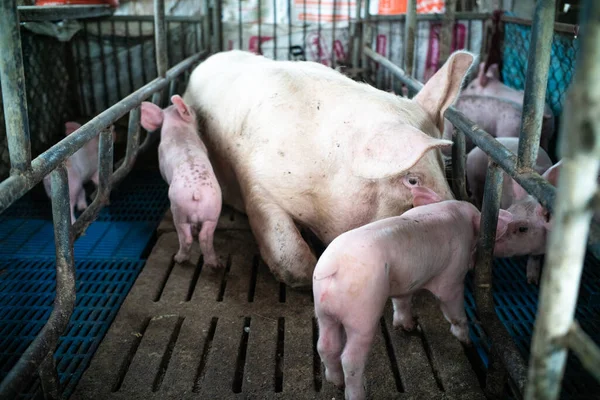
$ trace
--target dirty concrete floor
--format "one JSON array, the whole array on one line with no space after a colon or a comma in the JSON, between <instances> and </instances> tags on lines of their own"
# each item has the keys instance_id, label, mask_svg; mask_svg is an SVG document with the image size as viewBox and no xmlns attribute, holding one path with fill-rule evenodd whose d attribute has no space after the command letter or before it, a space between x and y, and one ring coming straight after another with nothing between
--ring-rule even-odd
<instances>
[{"instance_id":1,"label":"dirty concrete floor","mask_svg":"<svg viewBox=\"0 0 600 400\"><path fill-rule=\"evenodd\" d=\"M224 208L215 239L216 251L226 262L226 269L218 274L203 270L198 243L193 246L192 262L181 265L172 262L179 243L168 211L158 230L158 239L147 262L71 399L227 399L234 398L257 399L343 399L343 393L324 380L322 366L316 352L317 331L311 293L292 290L277 282L261 260L245 216ZM449 327L431 294L425 293L415 298L415 311L419 319L420 330L415 335L393 330L391 305L387 308L367 366L367 392L370 399L484 399L481 387L461 345L449 332Z\"/></svg>"}]
</instances>

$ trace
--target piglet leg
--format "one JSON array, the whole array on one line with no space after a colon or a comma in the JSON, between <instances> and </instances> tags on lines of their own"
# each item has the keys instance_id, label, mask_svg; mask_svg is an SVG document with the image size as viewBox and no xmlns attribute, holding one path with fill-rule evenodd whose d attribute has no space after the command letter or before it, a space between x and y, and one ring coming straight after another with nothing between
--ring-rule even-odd
<instances>
[{"instance_id":1,"label":"piglet leg","mask_svg":"<svg viewBox=\"0 0 600 400\"><path fill-rule=\"evenodd\" d=\"M85 190L82 188L79 193L77 197L77 208L80 212L81 211L85 210L88 206L86 199Z\"/></svg>"},{"instance_id":2,"label":"piglet leg","mask_svg":"<svg viewBox=\"0 0 600 400\"><path fill-rule=\"evenodd\" d=\"M340 358L342 353L343 345L342 330L343 328L341 324L328 316L324 315L318 317L319 333L319 337L317 345L317 350L321 359L325 366L325 377L327 381L332 383L339 388L344 387L344 376Z\"/></svg>"},{"instance_id":3,"label":"piglet leg","mask_svg":"<svg viewBox=\"0 0 600 400\"><path fill-rule=\"evenodd\" d=\"M411 304L412 300L412 295L406 295L408 296L396 297L392 298L393 307L394 311L393 318L393 324L394 328L401 328L407 331L411 331L414 329L415 325L414 317L413 317Z\"/></svg>"},{"instance_id":4,"label":"piglet leg","mask_svg":"<svg viewBox=\"0 0 600 400\"><path fill-rule=\"evenodd\" d=\"M266 197L253 193L245 196L246 210L251 229L259 247L261 256L277 279L294 288L311 288L312 276L316 262L316 257L311 251L307 243L303 239L292 218L280 207L268 201Z\"/></svg>"},{"instance_id":5,"label":"piglet leg","mask_svg":"<svg viewBox=\"0 0 600 400\"><path fill-rule=\"evenodd\" d=\"M541 267L542 256L529 256L527 262L526 270L527 282L530 284L535 284L535 285L539 284L540 271Z\"/></svg>"},{"instance_id":6,"label":"piglet leg","mask_svg":"<svg viewBox=\"0 0 600 400\"><path fill-rule=\"evenodd\" d=\"M364 376L364 372L369 353L376 333L377 324L364 331L347 330L347 341L343 352L341 358L345 381L345 400L361 400L366 398Z\"/></svg>"},{"instance_id":7,"label":"piglet leg","mask_svg":"<svg viewBox=\"0 0 600 400\"><path fill-rule=\"evenodd\" d=\"M214 248L213 243L214 233L217 227L217 223L213 221L206 221L202 223L202 227L199 233L199 244L203 255L204 263L204 267L217 268L220 266Z\"/></svg>"},{"instance_id":8,"label":"piglet leg","mask_svg":"<svg viewBox=\"0 0 600 400\"><path fill-rule=\"evenodd\" d=\"M468 328L467 319L464 307L464 283L449 286L447 292L438 295L441 301L441 309L447 321L451 323L451 333L460 341L466 344L470 344L470 340L468 332Z\"/></svg>"},{"instance_id":9,"label":"piglet leg","mask_svg":"<svg viewBox=\"0 0 600 400\"><path fill-rule=\"evenodd\" d=\"M179 250L174 257L174 260L178 263L182 263L188 260L193 239L191 232L191 226L189 223L175 222L175 226L178 236L180 246Z\"/></svg>"}]
</instances>

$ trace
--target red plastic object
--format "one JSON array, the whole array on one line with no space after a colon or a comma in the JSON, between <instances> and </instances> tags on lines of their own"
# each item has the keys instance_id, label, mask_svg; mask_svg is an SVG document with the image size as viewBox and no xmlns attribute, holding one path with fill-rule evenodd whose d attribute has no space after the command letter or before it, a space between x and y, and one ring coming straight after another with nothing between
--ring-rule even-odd
<instances>
[{"instance_id":1,"label":"red plastic object","mask_svg":"<svg viewBox=\"0 0 600 400\"><path fill-rule=\"evenodd\" d=\"M76 5L101 5L108 4L115 7L119 5L119 0L36 0L35 5L38 6L53 6Z\"/></svg>"}]
</instances>

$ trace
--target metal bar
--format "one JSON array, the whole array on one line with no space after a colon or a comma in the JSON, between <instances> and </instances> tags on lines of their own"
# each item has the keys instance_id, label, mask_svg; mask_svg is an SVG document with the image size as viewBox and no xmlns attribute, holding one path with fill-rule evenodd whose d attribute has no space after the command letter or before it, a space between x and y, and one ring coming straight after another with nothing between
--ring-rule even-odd
<instances>
[{"instance_id":1,"label":"metal bar","mask_svg":"<svg viewBox=\"0 0 600 400\"><path fill-rule=\"evenodd\" d=\"M118 54L118 48L116 44L115 37L116 36L115 23L114 21L110 21L111 29L111 44L112 48L113 60L115 71L117 87L118 99L122 98L121 80L120 73L120 69L121 71L120 64Z\"/></svg>"},{"instance_id":2,"label":"metal bar","mask_svg":"<svg viewBox=\"0 0 600 400\"><path fill-rule=\"evenodd\" d=\"M258 0L258 44L257 42L258 50L258 54L262 54L262 1Z\"/></svg>"},{"instance_id":3,"label":"metal bar","mask_svg":"<svg viewBox=\"0 0 600 400\"><path fill-rule=\"evenodd\" d=\"M292 40L291 41L292 33L292 18L291 9L292 5L291 4L291 0L287 0L288 28L288 52L287 50L288 56L288 60L291 60L291 56Z\"/></svg>"},{"instance_id":4,"label":"metal bar","mask_svg":"<svg viewBox=\"0 0 600 400\"><path fill-rule=\"evenodd\" d=\"M55 350L60 336L67 326L75 305L75 274L73 254L73 243L71 239L71 229L68 179L67 171L62 161L52 173L51 178L52 205L56 255L56 295L53 309L47 323L22 356L0 384L0 399L15 398L28 384L40 365L49 354Z\"/></svg>"},{"instance_id":5,"label":"metal bar","mask_svg":"<svg viewBox=\"0 0 600 400\"><path fill-rule=\"evenodd\" d=\"M555 345L554 340L567 334L573 321L586 249L585 244L593 214L588 205L595 196L598 186L597 181L600 164L600 116L597 111L600 106L600 83L597 78L599 67L597 61L600 57L600 6L598 1L588 0L583 5L581 11L582 28L580 49L576 63L576 70L566 98L559 135L560 151L562 166L558 181L553 226L548 238L545 267L542 273L537 320L533 333L528 381L525 399L558 399L567 355L567 350Z\"/></svg>"},{"instance_id":6,"label":"metal bar","mask_svg":"<svg viewBox=\"0 0 600 400\"><path fill-rule=\"evenodd\" d=\"M303 46L302 48L305 55L307 53L306 44L307 25L306 16L306 10L307 0L303 0ZM368 1L370 0L365 0Z\"/></svg>"},{"instance_id":7,"label":"metal bar","mask_svg":"<svg viewBox=\"0 0 600 400\"><path fill-rule=\"evenodd\" d=\"M583 331L577 321L574 321L566 336L557 340L557 345L570 348L574 352L581 362L584 367L594 376L596 380L600 382L600 369L597 367L600 366L600 349L596 343Z\"/></svg>"},{"instance_id":8,"label":"metal bar","mask_svg":"<svg viewBox=\"0 0 600 400\"><path fill-rule=\"evenodd\" d=\"M491 340L493 350L490 355L489 367L486 379L486 390L492 398L500 398L503 393L506 368L521 393L525 385L526 365L514 343L498 318L494 308L492 289L492 275L493 253L503 180L503 172L494 161L490 160L487 172L481 216L479 239L477 245L477 257L474 272L474 295L477 307L477 314Z\"/></svg>"},{"instance_id":9,"label":"metal bar","mask_svg":"<svg viewBox=\"0 0 600 400\"><path fill-rule=\"evenodd\" d=\"M139 22L154 22L154 16L150 15L115 15L107 19L110 20L118 21ZM165 20L172 22L196 22L196 23L204 21L204 16L181 16L165 15ZM208 3L203 1L203 7L205 4L208 8Z\"/></svg>"},{"instance_id":10,"label":"metal bar","mask_svg":"<svg viewBox=\"0 0 600 400\"><path fill-rule=\"evenodd\" d=\"M108 5L85 5L69 4L69 7L61 6L19 6L18 9L21 22L42 21L57 21L73 19L93 18L111 16L116 9Z\"/></svg>"},{"instance_id":11,"label":"metal bar","mask_svg":"<svg viewBox=\"0 0 600 400\"><path fill-rule=\"evenodd\" d=\"M5 0L0 2L0 80L2 88L3 107L11 167L11 174L23 173L30 167L31 157L31 151L27 104L19 21L17 11L16 0Z\"/></svg>"},{"instance_id":12,"label":"metal bar","mask_svg":"<svg viewBox=\"0 0 600 400\"><path fill-rule=\"evenodd\" d=\"M322 52L321 41L321 20L322 0L318 0L318 12L317 33L317 46L318 62L321 63L321 56Z\"/></svg>"},{"instance_id":13,"label":"metal bar","mask_svg":"<svg viewBox=\"0 0 600 400\"><path fill-rule=\"evenodd\" d=\"M406 73L410 76L414 75L413 74L414 50L415 46L416 16L417 18L416 7L416 0L408 0L407 5L407 9L405 29L405 49L404 65Z\"/></svg>"},{"instance_id":14,"label":"metal bar","mask_svg":"<svg viewBox=\"0 0 600 400\"><path fill-rule=\"evenodd\" d=\"M87 69L88 74L87 74L89 89L91 94L90 99L91 113L94 114L97 112L96 101L96 93L94 83L93 71L91 59L91 55L89 39L88 30L88 25L85 20L83 23L83 38L85 46L86 53Z\"/></svg>"},{"instance_id":15,"label":"metal bar","mask_svg":"<svg viewBox=\"0 0 600 400\"><path fill-rule=\"evenodd\" d=\"M535 165L540 142L543 115L545 106L545 99L548 77L552 41L553 37L552 23L555 17L555 0L538 0L536 4L532 29L530 37L530 44L528 58L528 64L524 95L518 153L518 169L530 168Z\"/></svg>"},{"instance_id":16,"label":"metal bar","mask_svg":"<svg viewBox=\"0 0 600 400\"><path fill-rule=\"evenodd\" d=\"M238 0L238 29L239 45L239 49L242 50L243 48L243 27L242 6L242 0Z\"/></svg>"},{"instance_id":17,"label":"metal bar","mask_svg":"<svg viewBox=\"0 0 600 400\"><path fill-rule=\"evenodd\" d=\"M112 174L113 164L113 153L114 149L113 144L113 136L114 126L101 131L99 138L99 155L98 164L99 178L98 195L108 198L110 191L109 179Z\"/></svg>"},{"instance_id":18,"label":"metal bar","mask_svg":"<svg viewBox=\"0 0 600 400\"><path fill-rule=\"evenodd\" d=\"M213 33L214 37L214 46L211 50L213 53L218 52L223 50L222 38L221 9L221 1L217 0L214 0L213 17L213 23L214 29Z\"/></svg>"},{"instance_id":19,"label":"metal bar","mask_svg":"<svg viewBox=\"0 0 600 400\"><path fill-rule=\"evenodd\" d=\"M99 20L95 23L98 31L97 36L97 43L100 50L100 58L102 70L102 76L103 88L104 88L103 92L103 96L105 104L104 103L104 108L108 108L110 105L109 93L112 91L108 88L107 68L104 46L102 38L103 33L102 30L102 26Z\"/></svg>"},{"instance_id":20,"label":"metal bar","mask_svg":"<svg viewBox=\"0 0 600 400\"><path fill-rule=\"evenodd\" d=\"M131 56L131 47L130 43L129 22L125 22L125 44L127 48L127 69L129 85L129 93L133 92L135 88L133 81L132 61Z\"/></svg>"},{"instance_id":21,"label":"metal bar","mask_svg":"<svg viewBox=\"0 0 600 400\"><path fill-rule=\"evenodd\" d=\"M146 69L146 64L145 55L144 51L145 45L143 37L143 23L140 21L138 25L139 36L142 40L140 48L140 61L142 69L142 74L143 82L147 82L148 81Z\"/></svg>"},{"instance_id":22,"label":"metal bar","mask_svg":"<svg viewBox=\"0 0 600 400\"><path fill-rule=\"evenodd\" d=\"M39 375L41 383L43 393L46 400L59 400L61 391L60 388L61 386L52 352L52 350L41 363L39 369Z\"/></svg>"},{"instance_id":23,"label":"metal bar","mask_svg":"<svg viewBox=\"0 0 600 400\"><path fill-rule=\"evenodd\" d=\"M273 38L274 44L273 42L274 55L274 59L277 60L277 1L273 0L273 7L274 17L273 24L274 22L273 29ZM291 35L291 32L289 32L288 35Z\"/></svg>"},{"instance_id":24,"label":"metal bar","mask_svg":"<svg viewBox=\"0 0 600 400\"><path fill-rule=\"evenodd\" d=\"M165 23L165 11L164 0L154 0L154 17L155 39L156 64L158 77L165 77L168 68L167 41L165 31L166 30Z\"/></svg>"},{"instance_id":25,"label":"metal bar","mask_svg":"<svg viewBox=\"0 0 600 400\"><path fill-rule=\"evenodd\" d=\"M464 133L458 129L454 128L453 131L454 137L452 149L452 179L453 191L459 200L468 201L468 198L466 186L466 142Z\"/></svg>"},{"instance_id":26,"label":"metal bar","mask_svg":"<svg viewBox=\"0 0 600 400\"><path fill-rule=\"evenodd\" d=\"M336 26L336 11L337 1L333 0L332 24L332 29L331 50L330 59L331 64L331 68L335 68L335 44L336 36L335 38Z\"/></svg>"},{"instance_id":27,"label":"metal bar","mask_svg":"<svg viewBox=\"0 0 600 400\"><path fill-rule=\"evenodd\" d=\"M352 53L353 60L352 64L354 68L359 68L365 66L359 64L362 59L361 55L363 46L364 20L361 16L361 12L362 0L356 0L356 17L355 15L356 20L354 26L354 42L353 55Z\"/></svg>"},{"instance_id":28,"label":"metal bar","mask_svg":"<svg viewBox=\"0 0 600 400\"><path fill-rule=\"evenodd\" d=\"M181 49L180 47L181 53L180 57L178 57L177 62L178 62L184 59L186 54L187 36L185 27L183 23L179 23L180 31L180 35L181 35L180 39ZM171 60L171 62L176 62L173 60Z\"/></svg>"},{"instance_id":29,"label":"metal bar","mask_svg":"<svg viewBox=\"0 0 600 400\"><path fill-rule=\"evenodd\" d=\"M202 6L202 10L203 14L201 21L202 25L202 35L203 35L202 39L203 49L201 50L206 50L210 49L210 19L209 0L203 0ZM200 51L197 48L196 51Z\"/></svg>"},{"instance_id":30,"label":"metal bar","mask_svg":"<svg viewBox=\"0 0 600 400\"><path fill-rule=\"evenodd\" d=\"M454 33L455 18L456 10L456 0L445 0L445 12L440 34L440 52L439 65L443 65L446 61L451 53L451 49Z\"/></svg>"},{"instance_id":31,"label":"metal bar","mask_svg":"<svg viewBox=\"0 0 600 400\"><path fill-rule=\"evenodd\" d=\"M132 109L138 107L140 103L156 92L168 86L169 82L199 61L207 56L209 52L205 51L187 58L169 70L164 78L157 78L101 113L77 130L75 134L69 135L33 160L31 164L31 169L24 174L12 176L0 182L0 213L2 213L5 209L43 179L49 173L58 166L60 162L70 156L98 133L103 128L114 123Z\"/></svg>"},{"instance_id":32,"label":"metal bar","mask_svg":"<svg viewBox=\"0 0 600 400\"><path fill-rule=\"evenodd\" d=\"M554 22L553 27L554 31L556 32L569 34L576 35L578 31L578 25L567 24L565 23ZM532 20L514 17L503 14L500 18L502 22L508 23L512 23L522 25L531 26L533 22Z\"/></svg>"},{"instance_id":33,"label":"metal bar","mask_svg":"<svg viewBox=\"0 0 600 400\"><path fill-rule=\"evenodd\" d=\"M467 12L455 12L455 20L485 20L491 17L491 13ZM386 21L403 22L407 20L406 14L399 14L395 15L376 15L372 16L371 21L374 22L381 22ZM444 14L417 14L416 18L417 22L428 21L437 21L442 22L444 19Z\"/></svg>"}]
</instances>

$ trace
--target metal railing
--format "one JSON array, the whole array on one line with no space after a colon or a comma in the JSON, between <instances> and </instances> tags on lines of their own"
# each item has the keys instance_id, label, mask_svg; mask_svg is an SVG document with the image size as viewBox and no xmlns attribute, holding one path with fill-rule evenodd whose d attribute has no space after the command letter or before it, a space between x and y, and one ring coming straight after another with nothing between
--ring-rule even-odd
<instances>
[{"instance_id":1,"label":"metal railing","mask_svg":"<svg viewBox=\"0 0 600 400\"><path fill-rule=\"evenodd\" d=\"M577 65L576 80L570 91L568 111L561 125L560 138L563 142L563 168L557 190L532 169L532 161L536 159L539 140L550 56L555 4L555 0L541 0L537 2L532 28L532 44L530 48L518 155L514 154L453 107L446 110L445 117L453 124L455 131L453 149L453 188L459 199L465 200L465 134L490 157L486 180L481 219L481 233L478 241L474 285L477 312L485 331L492 343L486 381L486 393L496 399L503 394L508 373L520 397L525 394L527 399L554 399L558 397L566 356L566 348L572 349L596 378L600 378L600 350L573 320L585 252L585 239L589 232L588 242L596 245L598 241L598 227L590 224L592 212L590 207L598 204L597 179L600 162L600 122L596 111L600 101L600 83L593 77L600 52L600 28L594 24L600 17L600 3L588 0L581 18L585 20L585 44ZM555 224L547 245L547 262L542 275L540 302L533 341L528 382L526 363L495 312L492 295L492 272L493 250L501 195L503 170L554 215ZM363 54L385 68L413 92L418 92L423 85L406 72L412 65L412 52L407 51L403 70L365 45ZM407 26L415 19L414 0L409 0ZM553 202L558 189L558 201Z\"/></svg>"},{"instance_id":2,"label":"metal railing","mask_svg":"<svg viewBox=\"0 0 600 400\"><path fill-rule=\"evenodd\" d=\"M40 182L46 175L51 174L51 195L56 253L56 295L52 312L44 327L5 378L0 384L0 399L13 398L27 387L30 381L38 374L46 398L58 398L62 392L53 356L59 338L66 328L75 305L75 274L73 250L73 243L86 229L108 202L111 189L130 172L139 154L147 149L157 138L157 134L148 134L140 145L140 103L151 96L154 103L159 103L163 92L170 87L177 77L191 68L208 54L208 49L187 58L169 70L165 36L164 0L155 0L155 11L154 15L158 77L99 114L77 130L31 161L30 139L18 13L15 0L0 2L0 75L2 79L2 91L11 165L11 176L0 183L0 213ZM92 203L71 226L70 219L68 181L65 160L99 134L99 184ZM113 144L110 126L127 113L129 117L126 156L116 164L117 169L113 172Z\"/></svg>"}]
</instances>

